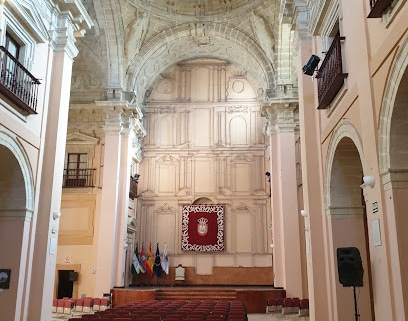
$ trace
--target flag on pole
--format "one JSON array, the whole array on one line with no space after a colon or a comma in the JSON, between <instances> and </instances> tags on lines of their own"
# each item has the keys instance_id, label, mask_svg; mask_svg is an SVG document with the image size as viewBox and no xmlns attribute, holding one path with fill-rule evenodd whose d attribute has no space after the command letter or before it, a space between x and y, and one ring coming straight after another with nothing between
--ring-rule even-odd
<instances>
[{"instance_id":1,"label":"flag on pole","mask_svg":"<svg viewBox=\"0 0 408 321\"><path fill-rule=\"evenodd\" d=\"M136 243L136 246L133 257L131 269L132 276L134 277L138 274L140 273L140 269L139 264L140 266L139 258L138 247L138 243Z\"/></svg>"},{"instance_id":2,"label":"flag on pole","mask_svg":"<svg viewBox=\"0 0 408 321\"><path fill-rule=\"evenodd\" d=\"M153 270L157 277L160 277L162 273L161 260L159 249L159 243L157 243L156 252L155 257Z\"/></svg>"},{"instance_id":3,"label":"flag on pole","mask_svg":"<svg viewBox=\"0 0 408 321\"><path fill-rule=\"evenodd\" d=\"M153 274L154 258L152 252L152 246L150 242L147 257L147 259L146 270L149 275L150 276L151 276L152 278Z\"/></svg>"},{"instance_id":4,"label":"flag on pole","mask_svg":"<svg viewBox=\"0 0 408 321\"><path fill-rule=\"evenodd\" d=\"M168 275L169 273L169 266L167 250L167 245L165 242L164 249L161 261L162 270Z\"/></svg>"},{"instance_id":5,"label":"flag on pole","mask_svg":"<svg viewBox=\"0 0 408 321\"><path fill-rule=\"evenodd\" d=\"M140 260L141 266L143 266L144 271L149 273L148 270L147 260L146 257L144 247L144 243L142 243L142 246L140 254Z\"/></svg>"}]
</instances>

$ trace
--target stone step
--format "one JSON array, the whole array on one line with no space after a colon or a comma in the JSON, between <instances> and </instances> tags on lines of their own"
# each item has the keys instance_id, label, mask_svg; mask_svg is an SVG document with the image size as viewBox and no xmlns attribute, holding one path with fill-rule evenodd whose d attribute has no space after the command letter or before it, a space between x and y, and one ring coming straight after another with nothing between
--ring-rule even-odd
<instances>
[{"instance_id":1,"label":"stone step","mask_svg":"<svg viewBox=\"0 0 408 321\"><path fill-rule=\"evenodd\" d=\"M236 291L234 290L200 289L181 289L173 290L168 290L161 290L157 291L156 296L157 299L162 300L170 299L173 300L236 300Z\"/></svg>"}]
</instances>

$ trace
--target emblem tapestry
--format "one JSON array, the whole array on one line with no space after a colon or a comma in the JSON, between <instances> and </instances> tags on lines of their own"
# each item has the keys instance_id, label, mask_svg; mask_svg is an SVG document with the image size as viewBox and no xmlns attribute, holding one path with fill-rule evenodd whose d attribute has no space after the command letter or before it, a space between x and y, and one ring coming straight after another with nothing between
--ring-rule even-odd
<instances>
[{"instance_id":1,"label":"emblem tapestry","mask_svg":"<svg viewBox=\"0 0 408 321\"><path fill-rule=\"evenodd\" d=\"M182 221L182 250L187 251L198 251L205 252L224 251L224 205L188 205L183 206Z\"/></svg>"}]
</instances>

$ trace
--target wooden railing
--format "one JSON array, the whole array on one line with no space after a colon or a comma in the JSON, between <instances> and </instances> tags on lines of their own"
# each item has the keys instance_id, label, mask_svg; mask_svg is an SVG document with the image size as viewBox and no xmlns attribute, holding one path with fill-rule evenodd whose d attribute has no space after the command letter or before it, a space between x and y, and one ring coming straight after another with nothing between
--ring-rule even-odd
<instances>
[{"instance_id":1,"label":"wooden railing","mask_svg":"<svg viewBox=\"0 0 408 321\"><path fill-rule=\"evenodd\" d=\"M370 0L370 4L371 10L368 16L368 18L380 18L384 12L385 11L389 8L393 0Z\"/></svg>"},{"instance_id":2,"label":"wooden railing","mask_svg":"<svg viewBox=\"0 0 408 321\"><path fill-rule=\"evenodd\" d=\"M68 188L94 187L94 178L96 169L64 169L63 186L63 187Z\"/></svg>"},{"instance_id":3,"label":"wooden railing","mask_svg":"<svg viewBox=\"0 0 408 321\"><path fill-rule=\"evenodd\" d=\"M34 77L25 67L7 51L5 47L0 46L0 89L1 93L22 109L29 114L36 114L38 90L39 80Z\"/></svg>"},{"instance_id":4,"label":"wooden railing","mask_svg":"<svg viewBox=\"0 0 408 321\"><path fill-rule=\"evenodd\" d=\"M131 176L130 179L129 197L129 198L133 200L133 198L134 200L137 196L138 178Z\"/></svg>"},{"instance_id":5,"label":"wooden railing","mask_svg":"<svg viewBox=\"0 0 408 321\"><path fill-rule=\"evenodd\" d=\"M317 74L318 82L318 100L319 104L318 109L326 109L333 100L342 87L344 83L344 79L349 74L343 73L341 49L341 42L346 38L342 37L335 37L329 49L326 54L325 58L320 67Z\"/></svg>"}]
</instances>

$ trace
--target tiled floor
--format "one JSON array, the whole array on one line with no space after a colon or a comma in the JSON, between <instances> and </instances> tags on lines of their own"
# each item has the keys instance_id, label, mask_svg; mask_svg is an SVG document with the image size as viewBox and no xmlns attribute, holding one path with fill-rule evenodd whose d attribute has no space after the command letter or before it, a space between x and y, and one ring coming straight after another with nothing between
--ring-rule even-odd
<instances>
[{"instance_id":1,"label":"tiled floor","mask_svg":"<svg viewBox=\"0 0 408 321\"><path fill-rule=\"evenodd\" d=\"M248 317L248 321L273 321L288 320L305 321L309 321L309 317L300 317L296 314L290 315L283 315L279 313L271 313L267 314L266 313L262 314L249 314ZM53 315L52 321L65 321L69 319L67 316L54 314Z\"/></svg>"},{"instance_id":2,"label":"tiled floor","mask_svg":"<svg viewBox=\"0 0 408 321\"><path fill-rule=\"evenodd\" d=\"M273 313L265 314L267 313L263 314L249 314L248 316L248 320L251 321L272 321L287 320L308 321L309 321L309 317L300 317L296 314L288 315L283 315L279 313Z\"/></svg>"}]
</instances>

